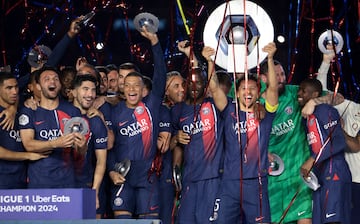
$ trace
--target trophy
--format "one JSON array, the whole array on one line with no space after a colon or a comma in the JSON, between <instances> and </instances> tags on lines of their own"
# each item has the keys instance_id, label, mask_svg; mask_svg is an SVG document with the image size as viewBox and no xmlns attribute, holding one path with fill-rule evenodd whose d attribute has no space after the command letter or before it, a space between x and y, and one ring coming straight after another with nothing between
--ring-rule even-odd
<instances>
[{"instance_id":1,"label":"trophy","mask_svg":"<svg viewBox=\"0 0 360 224\"><path fill-rule=\"evenodd\" d=\"M135 16L134 21L133 20L135 28L140 32L141 32L141 28L144 26L146 26L147 30L152 33L156 33L158 30L159 25L159 21L157 17L150 13L148 13L144 12L146 13L141 13Z\"/></svg>"},{"instance_id":2,"label":"trophy","mask_svg":"<svg viewBox=\"0 0 360 224\"><path fill-rule=\"evenodd\" d=\"M282 159L276 154L272 154L273 156L273 161L270 162L269 171L269 175L274 176L278 176L282 174L284 170L284 163Z\"/></svg>"},{"instance_id":3,"label":"trophy","mask_svg":"<svg viewBox=\"0 0 360 224\"><path fill-rule=\"evenodd\" d=\"M310 171L307 177L306 177L301 173L302 178L305 184L314 191L315 191L320 187L320 183L319 185L318 180L315 174L311 171Z\"/></svg>"}]
</instances>

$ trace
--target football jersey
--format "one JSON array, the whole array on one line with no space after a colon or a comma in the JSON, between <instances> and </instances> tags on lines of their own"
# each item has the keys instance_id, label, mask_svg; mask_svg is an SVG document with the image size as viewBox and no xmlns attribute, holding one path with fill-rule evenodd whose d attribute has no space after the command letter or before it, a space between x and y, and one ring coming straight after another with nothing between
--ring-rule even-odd
<instances>
[{"instance_id":1,"label":"football jersey","mask_svg":"<svg viewBox=\"0 0 360 224\"><path fill-rule=\"evenodd\" d=\"M189 143L183 146L184 154L183 182L189 182L196 181L219 177L220 163L223 151L223 123L219 116L219 112L216 108L211 98L206 98L201 105L189 105L184 102L174 105L171 110L172 122L174 135L180 130L189 135L191 139Z\"/></svg>"},{"instance_id":2,"label":"football jersey","mask_svg":"<svg viewBox=\"0 0 360 224\"><path fill-rule=\"evenodd\" d=\"M297 98L298 86L290 85L285 85L285 90L279 97L279 104L277 112L273 121L271 131L269 143L269 152L276 154L283 160L285 169L281 175L274 177L278 180L282 180L290 178L294 176L294 174L299 174L299 170L302 165L310 155L309 151L309 147L306 140L306 134L302 122L301 109L298 103ZM260 98L261 103L265 102L265 98Z\"/></svg>"},{"instance_id":3,"label":"football jersey","mask_svg":"<svg viewBox=\"0 0 360 224\"><path fill-rule=\"evenodd\" d=\"M222 113L222 116L225 121L225 142L224 171L223 178L226 179L236 180L241 179L256 178L260 176L267 176L269 164L268 159L268 145L270 132L275 113L266 112L265 118L260 121L254 118L254 114L241 111L239 111L239 122L235 111L236 106L234 102L229 101L228 104Z\"/></svg>"},{"instance_id":4,"label":"football jersey","mask_svg":"<svg viewBox=\"0 0 360 224\"><path fill-rule=\"evenodd\" d=\"M28 188L47 188L70 187L74 187L75 181L74 173L73 148L55 148L48 157L37 161L33 161L29 162L28 175L29 181ZM19 117L20 129L34 129L34 140L49 141L59 138L63 134L65 123L73 117L80 117L81 115L80 111L72 105L61 100L58 106L55 110L49 110L39 107L35 110L23 107Z\"/></svg>"},{"instance_id":5,"label":"football jersey","mask_svg":"<svg viewBox=\"0 0 360 224\"><path fill-rule=\"evenodd\" d=\"M0 159L0 189L21 188L26 188L26 161L12 161L4 160ZM9 131L5 130L0 125L0 146L8 150L18 152L24 152L24 149L21 140L19 132L18 119L15 120L14 128ZM6 108L0 107L0 113ZM0 122L3 122L4 117L0 118Z\"/></svg>"},{"instance_id":6,"label":"football jersey","mask_svg":"<svg viewBox=\"0 0 360 224\"><path fill-rule=\"evenodd\" d=\"M107 150L107 142L108 138L107 133L107 129L104 123L101 118L97 116L90 118L85 115L81 116L88 122L89 126L89 132L85 134L87 142L87 150L85 155L80 158L75 158L75 162L76 180L78 187L91 187L93 182L94 174L96 166L96 159L95 150Z\"/></svg>"}]
</instances>

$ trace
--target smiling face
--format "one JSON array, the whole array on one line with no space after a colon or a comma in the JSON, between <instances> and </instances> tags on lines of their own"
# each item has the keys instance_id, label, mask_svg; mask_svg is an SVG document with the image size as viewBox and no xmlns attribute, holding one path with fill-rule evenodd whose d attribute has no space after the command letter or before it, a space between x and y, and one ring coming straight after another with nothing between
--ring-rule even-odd
<instances>
[{"instance_id":1,"label":"smiling face","mask_svg":"<svg viewBox=\"0 0 360 224\"><path fill-rule=\"evenodd\" d=\"M257 82L253 80L249 79L247 83L245 82L247 81L243 80L240 83L239 88L238 86L237 96L239 100L240 109L244 111L252 111L255 104L259 96Z\"/></svg>"},{"instance_id":2,"label":"smiling face","mask_svg":"<svg viewBox=\"0 0 360 224\"><path fill-rule=\"evenodd\" d=\"M38 90L42 91L41 92L41 97L43 97L46 99L56 99L61 88L61 84L60 81L58 74L54 71L50 70L46 70L41 73L39 78L39 82L37 85Z\"/></svg>"},{"instance_id":3,"label":"smiling face","mask_svg":"<svg viewBox=\"0 0 360 224\"><path fill-rule=\"evenodd\" d=\"M166 86L166 90L165 94L170 102L174 104L177 103L181 102L184 100L185 92L185 86L184 88L185 82L181 76L176 76L178 75L171 77L167 80Z\"/></svg>"},{"instance_id":4,"label":"smiling face","mask_svg":"<svg viewBox=\"0 0 360 224\"><path fill-rule=\"evenodd\" d=\"M298 94L297 92L298 98L298 102L301 107L303 107L309 100L318 96L318 95L315 91L313 87L304 82L302 82L299 87Z\"/></svg>"},{"instance_id":5,"label":"smiling face","mask_svg":"<svg viewBox=\"0 0 360 224\"><path fill-rule=\"evenodd\" d=\"M85 111L89 109L92 105L96 97L96 87L94 82L88 81L83 81L80 86L76 87L73 91L74 101L74 105L80 109L80 110Z\"/></svg>"},{"instance_id":6,"label":"smiling face","mask_svg":"<svg viewBox=\"0 0 360 224\"><path fill-rule=\"evenodd\" d=\"M124 93L126 100L126 105L130 108L135 108L142 99L143 94L144 84L141 76L133 75L129 75L125 78L124 85Z\"/></svg>"}]
</instances>

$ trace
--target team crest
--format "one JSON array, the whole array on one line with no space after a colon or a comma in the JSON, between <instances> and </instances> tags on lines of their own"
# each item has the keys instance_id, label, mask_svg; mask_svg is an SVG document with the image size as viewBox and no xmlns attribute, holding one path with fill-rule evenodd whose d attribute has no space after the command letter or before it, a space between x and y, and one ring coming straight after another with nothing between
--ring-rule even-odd
<instances>
[{"instance_id":1,"label":"team crest","mask_svg":"<svg viewBox=\"0 0 360 224\"><path fill-rule=\"evenodd\" d=\"M202 107L202 112L205 116L206 115L210 113L210 109L207 107L203 108Z\"/></svg>"},{"instance_id":2,"label":"team crest","mask_svg":"<svg viewBox=\"0 0 360 224\"><path fill-rule=\"evenodd\" d=\"M27 115L23 114L19 117L19 124L22 125L27 125L29 122L29 117Z\"/></svg>"},{"instance_id":3,"label":"team crest","mask_svg":"<svg viewBox=\"0 0 360 224\"><path fill-rule=\"evenodd\" d=\"M123 199L119 197L116 197L114 200L114 205L117 206L121 206L123 203Z\"/></svg>"},{"instance_id":4,"label":"team crest","mask_svg":"<svg viewBox=\"0 0 360 224\"><path fill-rule=\"evenodd\" d=\"M293 113L293 107L291 106L287 106L289 107L286 107L284 111L285 111L285 113L289 115Z\"/></svg>"},{"instance_id":5,"label":"team crest","mask_svg":"<svg viewBox=\"0 0 360 224\"><path fill-rule=\"evenodd\" d=\"M143 114L144 112L144 108L141 106L139 106L135 108L135 113L139 114Z\"/></svg>"}]
</instances>

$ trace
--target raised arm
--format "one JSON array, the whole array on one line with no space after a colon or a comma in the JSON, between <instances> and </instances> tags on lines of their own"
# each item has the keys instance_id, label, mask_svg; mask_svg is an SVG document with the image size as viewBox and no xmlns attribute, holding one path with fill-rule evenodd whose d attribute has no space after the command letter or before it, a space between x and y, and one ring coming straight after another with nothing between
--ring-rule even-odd
<instances>
[{"instance_id":1,"label":"raised arm","mask_svg":"<svg viewBox=\"0 0 360 224\"><path fill-rule=\"evenodd\" d=\"M65 53L72 40L80 31L77 27L77 22L79 22L80 21L82 17L79 17L74 20L71 23L70 27L68 31L64 36L57 44L54 48L46 63L46 65L54 67L56 67Z\"/></svg>"},{"instance_id":2,"label":"raised arm","mask_svg":"<svg viewBox=\"0 0 360 224\"><path fill-rule=\"evenodd\" d=\"M210 57L215 54L215 50L213 48L205 46L202 51L202 54L206 59L208 63L208 78L209 84L208 86L212 96L214 100L215 106L220 110L218 111L223 111L225 108L228 102L227 98L225 94L221 89L219 85L219 84L215 70L215 66L213 61Z\"/></svg>"},{"instance_id":3,"label":"raised arm","mask_svg":"<svg viewBox=\"0 0 360 224\"><path fill-rule=\"evenodd\" d=\"M261 50L268 53L267 59L268 67L268 86L265 93L266 102L270 104L270 106L274 106L278 104L278 82L275 71L275 67L273 57L277 49L275 43L272 42L268 44Z\"/></svg>"},{"instance_id":4,"label":"raised arm","mask_svg":"<svg viewBox=\"0 0 360 224\"><path fill-rule=\"evenodd\" d=\"M154 63L154 72L153 76L152 81L156 86L152 89L152 93L159 97L163 98L165 93L166 77L166 66L163 53L157 34L147 31L146 26L142 27L141 35L148 39L150 42L152 46L153 57Z\"/></svg>"}]
</instances>

